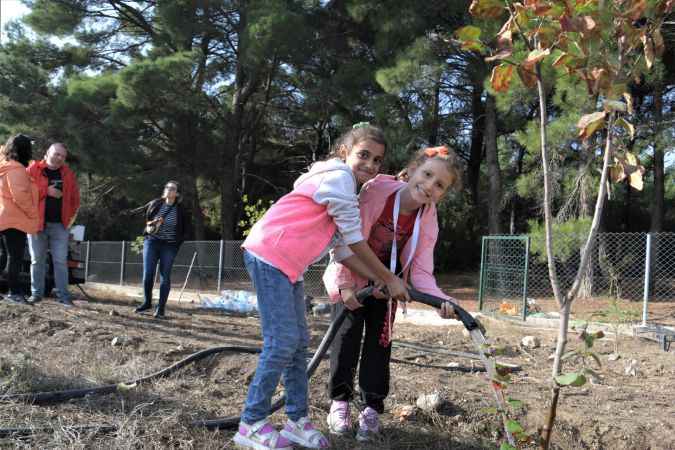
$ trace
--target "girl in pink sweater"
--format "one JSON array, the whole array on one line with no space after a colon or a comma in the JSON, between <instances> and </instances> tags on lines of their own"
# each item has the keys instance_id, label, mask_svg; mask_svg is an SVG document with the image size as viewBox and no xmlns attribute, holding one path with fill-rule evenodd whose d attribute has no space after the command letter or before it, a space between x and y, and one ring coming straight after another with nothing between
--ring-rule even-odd
<instances>
[{"instance_id":1,"label":"girl in pink sweater","mask_svg":"<svg viewBox=\"0 0 675 450\"><path fill-rule=\"evenodd\" d=\"M335 245L344 246L356 255L349 261L359 261L370 278L386 285L394 297L404 300L409 298L404 283L383 265L362 237L357 191L357 186L373 178L379 170L385 151L385 137L380 129L367 124L358 124L339 139L332 159L314 164L310 170L296 181L292 191L277 201L253 227L243 246L245 263L256 290L264 343L254 378L250 385L235 442L240 447L259 450L276 449L291 449L293 444L311 448L326 448L330 444L308 418L308 382L306 374L306 354L309 338L306 320L302 274L310 264L322 258ZM284 380L288 421L280 433L268 422L272 398L281 376Z\"/></svg>"},{"instance_id":2,"label":"girl in pink sweater","mask_svg":"<svg viewBox=\"0 0 675 450\"><path fill-rule=\"evenodd\" d=\"M435 147L420 151L407 168L407 183L387 175L379 175L363 186L359 198L364 237L379 259L418 290L454 302L438 288L433 273L433 253L438 234L436 205L450 188L459 189L461 185L461 169L456 154L445 147ZM359 382L361 402L357 440L365 441L379 431L379 415L384 411L384 402L389 390L389 364L391 352L391 334L397 301L385 301L371 297L360 304L355 297L356 292L367 285L367 270L362 270L359 264L353 264L350 250L342 246L334 250L334 261L326 269L324 281L331 299L336 303L332 309L335 317L345 308L351 310L331 346L329 392L332 402L327 421L332 434L344 434L351 430L350 408L348 402L352 399L356 369L359 364ZM443 318L455 317L451 305L447 302L439 312Z\"/></svg>"}]
</instances>

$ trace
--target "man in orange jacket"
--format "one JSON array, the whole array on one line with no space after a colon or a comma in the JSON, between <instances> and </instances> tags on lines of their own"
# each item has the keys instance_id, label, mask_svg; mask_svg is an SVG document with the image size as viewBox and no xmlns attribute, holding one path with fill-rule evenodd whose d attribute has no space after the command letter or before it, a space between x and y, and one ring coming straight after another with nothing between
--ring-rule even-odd
<instances>
[{"instance_id":1,"label":"man in orange jacket","mask_svg":"<svg viewBox=\"0 0 675 450\"><path fill-rule=\"evenodd\" d=\"M32 162L27 170L37 184L39 195L39 203L38 208L40 220L38 233L27 235L31 257L31 295L29 302L38 303L44 295L47 249L49 249L52 259L56 292L59 302L66 306L73 306L68 289L68 269L67 264L69 229L73 223L80 206L80 195L76 175L65 163L67 155L67 149L63 143L54 143L49 148L43 160Z\"/></svg>"}]
</instances>

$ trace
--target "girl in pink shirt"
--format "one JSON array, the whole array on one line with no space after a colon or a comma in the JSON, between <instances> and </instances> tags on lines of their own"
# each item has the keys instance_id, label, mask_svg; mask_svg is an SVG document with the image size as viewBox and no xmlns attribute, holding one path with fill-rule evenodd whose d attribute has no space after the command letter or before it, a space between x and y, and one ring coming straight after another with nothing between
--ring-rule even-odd
<instances>
[{"instance_id":1,"label":"girl in pink shirt","mask_svg":"<svg viewBox=\"0 0 675 450\"><path fill-rule=\"evenodd\" d=\"M243 244L245 264L255 287L264 343L254 378L250 385L235 442L240 447L259 450L276 449L291 449L293 444L311 448L326 448L330 443L308 418L308 382L306 374L306 354L309 338L306 320L302 274L310 264L322 258L335 245L342 245L357 256L349 259L363 265L365 272L370 278L386 285L395 297L405 301L408 297L404 283L380 262L363 238L357 193L357 186L373 178L379 170L385 151L385 137L380 129L367 124L358 124L339 139L332 159L316 163L295 182L293 190L276 202L254 226ZM272 397L282 376L284 380L288 421L280 433L268 422Z\"/></svg>"},{"instance_id":2,"label":"girl in pink shirt","mask_svg":"<svg viewBox=\"0 0 675 450\"><path fill-rule=\"evenodd\" d=\"M461 168L456 154L445 147L435 147L420 151L406 169L408 183L387 175L379 175L364 185L359 196L364 238L381 261L397 274L402 273L405 280L418 290L454 302L438 288L433 272L433 253L438 234L436 205L450 188L461 189ZM332 434L343 434L351 431L350 407L354 386L354 377L358 364L361 407L357 440L365 441L379 431L379 415L384 411L384 402L389 390L389 364L391 352L391 333L397 305L396 301L385 301L371 297L360 304L355 297L356 292L367 285L367 270L361 270L360 263L353 264L350 250L342 246L334 249L334 260L326 270L323 280L334 303L333 314L338 316L344 308L351 310L331 346L329 390L332 402L327 421ZM455 317L450 303L445 303L439 313L444 318Z\"/></svg>"}]
</instances>

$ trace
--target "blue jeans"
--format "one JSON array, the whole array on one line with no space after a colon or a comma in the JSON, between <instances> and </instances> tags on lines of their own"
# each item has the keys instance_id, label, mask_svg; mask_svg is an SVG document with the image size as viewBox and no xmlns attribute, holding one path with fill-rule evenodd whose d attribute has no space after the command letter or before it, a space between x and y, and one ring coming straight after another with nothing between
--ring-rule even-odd
<instances>
[{"instance_id":1,"label":"blue jeans","mask_svg":"<svg viewBox=\"0 0 675 450\"><path fill-rule=\"evenodd\" d=\"M46 222L44 230L36 234L29 234L28 239L29 249L31 257L31 291L32 295L42 297L45 293L46 258L48 248L51 255L54 272L54 279L57 297L61 300L67 300L71 297L68 291L68 274L67 259L68 253L69 231L60 223Z\"/></svg>"},{"instance_id":2,"label":"blue jeans","mask_svg":"<svg viewBox=\"0 0 675 450\"><path fill-rule=\"evenodd\" d=\"M151 304L154 281L157 263L159 260L160 282L159 307L163 308L167 301L171 285L171 273L174 260L178 250L178 244L174 242L170 242L158 239L147 238L144 240L143 253L143 262L144 268L143 277L144 295L146 304Z\"/></svg>"},{"instance_id":3,"label":"blue jeans","mask_svg":"<svg viewBox=\"0 0 675 450\"><path fill-rule=\"evenodd\" d=\"M305 313L304 288L302 280L292 284L287 276L274 267L263 262L245 251L244 262L256 289L263 339L263 348L259 358L255 375L249 387L244 410L241 416L243 422L250 424L266 418L270 414L271 400L281 377L283 376L286 399L286 414L291 420L296 421L308 415L308 379L306 373L306 353L309 340L309 336Z\"/></svg>"}]
</instances>

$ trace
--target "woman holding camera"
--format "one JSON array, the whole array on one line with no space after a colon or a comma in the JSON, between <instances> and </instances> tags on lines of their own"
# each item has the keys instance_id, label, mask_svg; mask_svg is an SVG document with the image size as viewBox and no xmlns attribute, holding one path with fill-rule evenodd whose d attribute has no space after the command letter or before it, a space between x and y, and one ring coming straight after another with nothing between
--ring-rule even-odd
<instances>
[{"instance_id":1,"label":"woman holding camera","mask_svg":"<svg viewBox=\"0 0 675 450\"><path fill-rule=\"evenodd\" d=\"M166 304L171 286L170 277L174 260L179 249L187 234L187 215L181 204L181 198L178 181L168 181L165 186L162 197L149 202L145 210L146 226L144 230L143 267L144 303L135 309L136 313L148 310L152 307L152 295L156 266L159 261L160 281L160 288L158 304L154 314L154 318L163 318Z\"/></svg>"}]
</instances>

